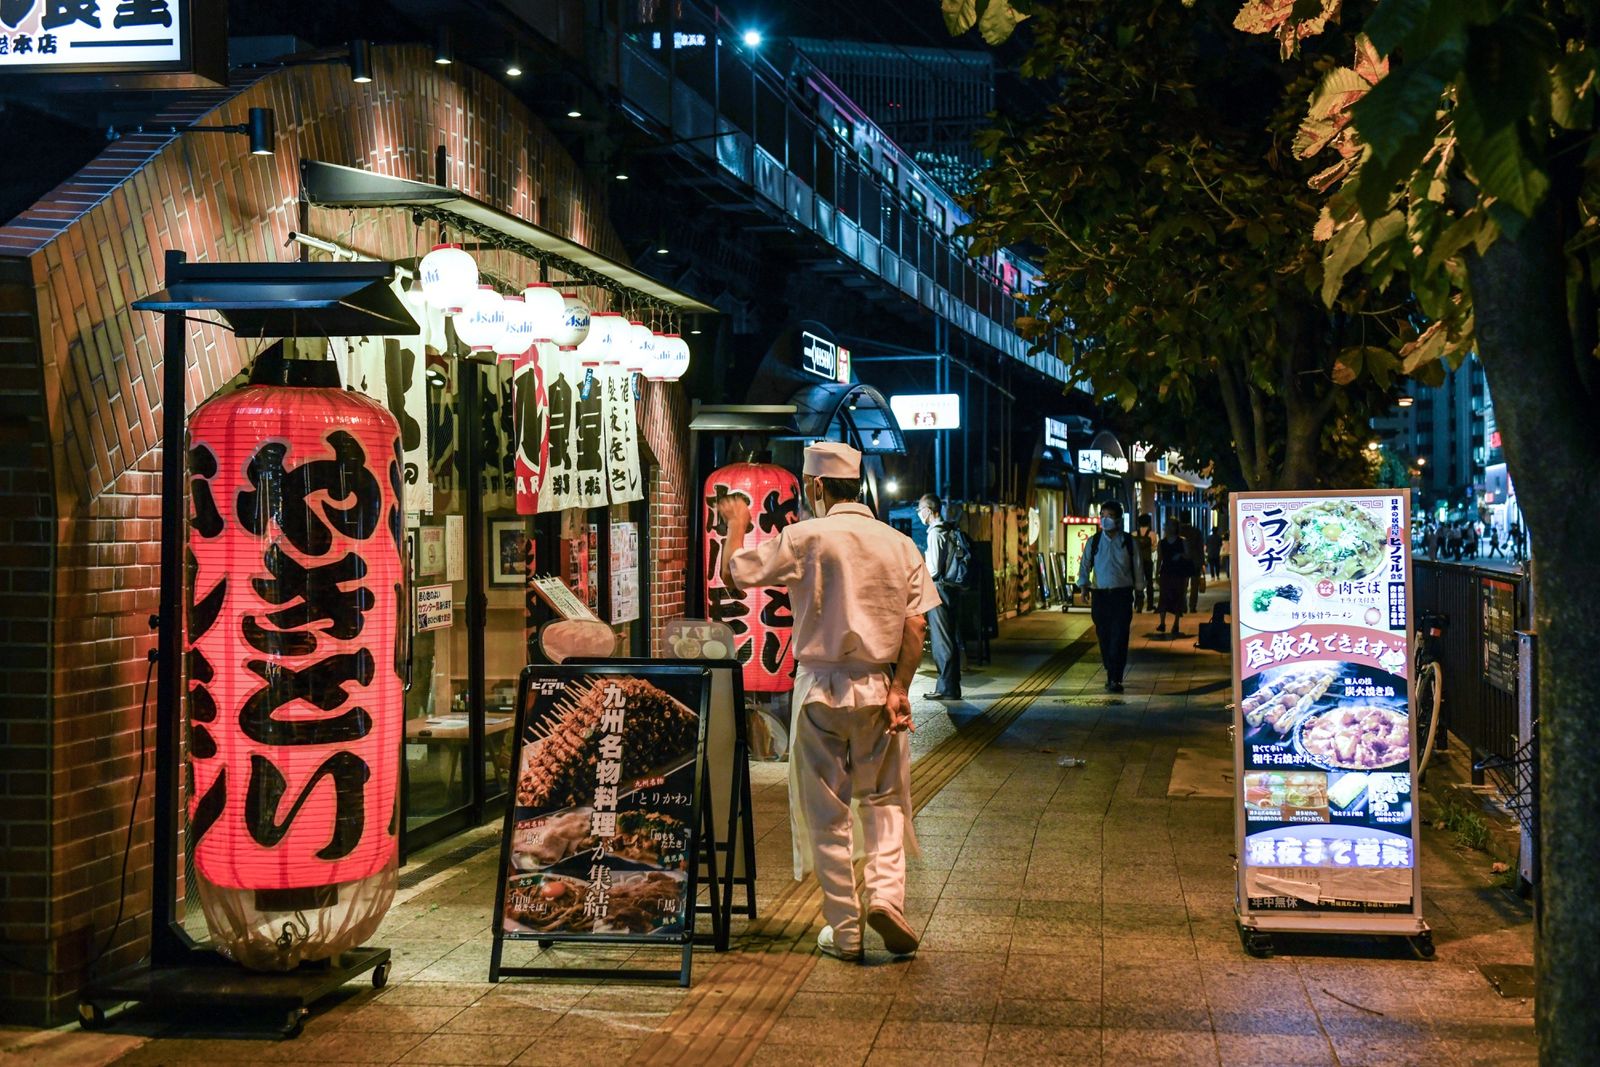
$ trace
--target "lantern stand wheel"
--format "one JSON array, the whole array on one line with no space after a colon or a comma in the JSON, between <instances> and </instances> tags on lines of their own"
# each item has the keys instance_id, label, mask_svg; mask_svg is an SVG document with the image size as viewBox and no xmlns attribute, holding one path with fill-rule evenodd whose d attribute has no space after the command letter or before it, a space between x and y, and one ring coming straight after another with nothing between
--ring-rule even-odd
<instances>
[{"instance_id":1,"label":"lantern stand wheel","mask_svg":"<svg viewBox=\"0 0 1600 1067\"><path fill-rule=\"evenodd\" d=\"M379 989L384 988L389 978L391 963L386 961L375 968L372 974L372 983L373 987Z\"/></svg>"},{"instance_id":2,"label":"lantern stand wheel","mask_svg":"<svg viewBox=\"0 0 1600 1067\"><path fill-rule=\"evenodd\" d=\"M1407 939L1411 947L1418 956L1424 959L1430 959L1434 958L1436 951L1431 931L1425 931Z\"/></svg>"},{"instance_id":3,"label":"lantern stand wheel","mask_svg":"<svg viewBox=\"0 0 1600 1067\"><path fill-rule=\"evenodd\" d=\"M88 1001L80 1001L77 1006L77 1010L80 1027L84 1030L99 1030L105 1028L107 1024L106 1014L104 1009L100 1004Z\"/></svg>"}]
</instances>

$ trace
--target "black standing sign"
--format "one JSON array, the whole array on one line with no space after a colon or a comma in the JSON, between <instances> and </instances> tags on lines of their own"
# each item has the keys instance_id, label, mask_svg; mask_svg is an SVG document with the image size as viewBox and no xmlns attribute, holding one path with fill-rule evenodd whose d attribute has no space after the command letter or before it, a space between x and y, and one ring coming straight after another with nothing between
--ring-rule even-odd
<instances>
[{"instance_id":1,"label":"black standing sign","mask_svg":"<svg viewBox=\"0 0 1600 1067\"><path fill-rule=\"evenodd\" d=\"M706 669L690 666L530 666L522 674L517 712L513 794L503 833L489 980L511 975L676 978L685 986L689 981L701 834L710 817L704 759L709 677ZM505 967L501 963L505 940L617 942L683 946L678 971Z\"/></svg>"}]
</instances>

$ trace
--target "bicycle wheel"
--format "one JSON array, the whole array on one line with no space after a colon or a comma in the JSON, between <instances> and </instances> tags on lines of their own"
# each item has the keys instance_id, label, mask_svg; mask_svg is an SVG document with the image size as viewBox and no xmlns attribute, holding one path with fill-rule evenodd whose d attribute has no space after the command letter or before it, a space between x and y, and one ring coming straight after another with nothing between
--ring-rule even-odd
<instances>
[{"instance_id":1,"label":"bicycle wheel","mask_svg":"<svg viewBox=\"0 0 1600 1067\"><path fill-rule=\"evenodd\" d=\"M1413 712L1416 722L1418 750L1416 761L1416 778L1420 782L1435 748L1442 701L1442 670L1436 661L1418 662L1416 670L1415 696Z\"/></svg>"}]
</instances>

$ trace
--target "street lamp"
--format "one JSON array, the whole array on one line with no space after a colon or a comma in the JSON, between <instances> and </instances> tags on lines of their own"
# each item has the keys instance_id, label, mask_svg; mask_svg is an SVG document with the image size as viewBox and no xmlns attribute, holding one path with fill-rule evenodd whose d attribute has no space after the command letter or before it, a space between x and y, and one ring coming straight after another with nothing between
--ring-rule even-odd
<instances>
[{"instance_id":1,"label":"street lamp","mask_svg":"<svg viewBox=\"0 0 1600 1067\"><path fill-rule=\"evenodd\" d=\"M744 31L742 35L742 40L745 45L751 48L759 48L762 44L764 39L762 33L758 30L753 28Z\"/></svg>"}]
</instances>

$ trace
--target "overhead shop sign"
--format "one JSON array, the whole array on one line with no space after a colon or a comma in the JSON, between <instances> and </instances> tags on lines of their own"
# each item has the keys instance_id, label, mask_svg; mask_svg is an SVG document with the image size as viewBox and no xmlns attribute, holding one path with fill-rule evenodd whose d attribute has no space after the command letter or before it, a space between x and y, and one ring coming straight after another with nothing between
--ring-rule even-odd
<instances>
[{"instance_id":1,"label":"overhead shop sign","mask_svg":"<svg viewBox=\"0 0 1600 1067\"><path fill-rule=\"evenodd\" d=\"M831 381L837 380L838 372L837 346L832 342L808 331L801 331L800 341L801 368L806 372Z\"/></svg>"},{"instance_id":2,"label":"overhead shop sign","mask_svg":"<svg viewBox=\"0 0 1600 1067\"><path fill-rule=\"evenodd\" d=\"M1066 449L1070 448L1069 437L1069 429L1066 423L1062 420L1046 417L1045 422L1045 443L1047 447Z\"/></svg>"},{"instance_id":3,"label":"overhead shop sign","mask_svg":"<svg viewBox=\"0 0 1600 1067\"><path fill-rule=\"evenodd\" d=\"M17 73L83 74L184 72L194 69L193 0L0 0L0 76ZM200 0L199 7L207 18L223 17L207 0Z\"/></svg>"},{"instance_id":4,"label":"overhead shop sign","mask_svg":"<svg viewBox=\"0 0 1600 1067\"><path fill-rule=\"evenodd\" d=\"M943 394L917 394L897 395L889 398L890 407L901 429L905 431L928 430L952 430L960 428L960 394L947 393Z\"/></svg>"},{"instance_id":5,"label":"overhead shop sign","mask_svg":"<svg viewBox=\"0 0 1600 1067\"><path fill-rule=\"evenodd\" d=\"M1100 449L1078 449L1077 458L1077 468L1080 473L1089 474L1101 474L1103 467L1103 455Z\"/></svg>"}]
</instances>

